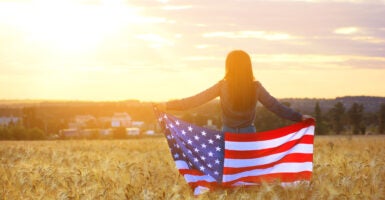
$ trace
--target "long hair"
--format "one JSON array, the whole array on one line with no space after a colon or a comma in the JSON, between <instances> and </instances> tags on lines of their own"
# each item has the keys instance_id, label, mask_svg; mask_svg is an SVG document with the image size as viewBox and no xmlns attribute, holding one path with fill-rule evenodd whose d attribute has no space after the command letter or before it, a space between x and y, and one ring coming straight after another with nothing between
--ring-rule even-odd
<instances>
[{"instance_id":1,"label":"long hair","mask_svg":"<svg viewBox=\"0 0 385 200\"><path fill-rule=\"evenodd\" d=\"M255 79L253 75L252 68L251 60L249 55L245 52L241 50L236 50L231 52L227 55L226 62L226 71L224 80L227 82L228 86L227 88L229 93L230 100L232 107L236 110L243 110L250 109L255 103L256 94L255 88L253 83Z\"/></svg>"}]
</instances>

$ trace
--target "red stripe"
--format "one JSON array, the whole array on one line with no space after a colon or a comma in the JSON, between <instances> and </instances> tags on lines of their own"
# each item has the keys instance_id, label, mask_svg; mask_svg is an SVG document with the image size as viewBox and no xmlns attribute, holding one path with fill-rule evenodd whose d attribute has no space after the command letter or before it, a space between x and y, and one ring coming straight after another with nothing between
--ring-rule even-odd
<instances>
[{"instance_id":1,"label":"red stripe","mask_svg":"<svg viewBox=\"0 0 385 200\"><path fill-rule=\"evenodd\" d=\"M187 183L191 186L190 187L194 188L200 186L206 187L210 189L212 189L219 186L220 185L216 182L200 181L196 181L198 182L193 182Z\"/></svg>"},{"instance_id":2,"label":"red stripe","mask_svg":"<svg viewBox=\"0 0 385 200\"><path fill-rule=\"evenodd\" d=\"M228 141L241 141L239 142L246 141L255 141L268 140L278 138L298 131L302 129L310 126L315 124L314 120L310 119L309 120L303 121L292 125L277 129L263 132L246 134L232 133L226 132L225 135L225 140Z\"/></svg>"},{"instance_id":3,"label":"red stripe","mask_svg":"<svg viewBox=\"0 0 385 200\"><path fill-rule=\"evenodd\" d=\"M179 172L183 175L187 174L192 175L202 176L204 175L201 171L192 169L179 169Z\"/></svg>"},{"instance_id":4,"label":"red stripe","mask_svg":"<svg viewBox=\"0 0 385 200\"><path fill-rule=\"evenodd\" d=\"M290 141L276 147L258 150L229 150L225 149L225 153L224 157L227 158L242 159L246 159L257 158L266 156L270 155L287 151L291 149L298 144L313 144L313 142L314 136L310 135L304 135L304 136L296 140Z\"/></svg>"},{"instance_id":5,"label":"red stripe","mask_svg":"<svg viewBox=\"0 0 385 200\"><path fill-rule=\"evenodd\" d=\"M224 167L223 170L223 174L226 175L234 174L246 171L248 171L256 169L264 169L269 168L281 163L290 163L297 162L295 163L306 162L312 162L313 160L313 154L293 153L294 154L289 154L284 157L278 161L267 164L255 166L245 167L240 167L236 168L230 167Z\"/></svg>"},{"instance_id":6,"label":"red stripe","mask_svg":"<svg viewBox=\"0 0 385 200\"><path fill-rule=\"evenodd\" d=\"M251 183L274 182L272 181L278 180L281 182L292 182L302 180L311 180L312 172L310 171L302 171L304 172L292 173L279 173L269 174L258 176L252 176L244 177L228 182L224 182L222 186L226 186L231 187L231 185L237 182L241 181Z\"/></svg>"}]
</instances>

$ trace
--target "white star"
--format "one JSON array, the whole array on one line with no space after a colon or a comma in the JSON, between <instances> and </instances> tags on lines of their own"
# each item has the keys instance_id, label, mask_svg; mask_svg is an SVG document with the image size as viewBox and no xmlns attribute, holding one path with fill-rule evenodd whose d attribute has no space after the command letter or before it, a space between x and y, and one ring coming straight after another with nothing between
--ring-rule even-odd
<instances>
[{"instance_id":1,"label":"white star","mask_svg":"<svg viewBox=\"0 0 385 200\"><path fill-rule=\"evenodd\" d=\"M186 134L185 130L182 130L181 134L182 133L184 136Z\"/></svg>"},{"instance_id":2,"label":"white star","mask_svg":"<svg viewBox=\"0 0 385 200\"><path fill-rule=\"evenodd\" d=\"M193 129L191 126L190 127L189 125L188 129L191 133Z\"/></svg>"},{"instance_id":3,"label":"white star","mask_svg":"<svg viewBox=\"0 0 385 200\"><path fill-rule=\"evenodd\" d=\"M189 152L187 153L192 154L192 151L190 150L187 151Z\"/></svg>"},{"instance_id":4,"label":"white star","mask_svg":"<svg viewBox=\"0 0 385 200\"><path fill-rule=\"evenodd\" d=\"M208 140L209 144L213 144L213 140L211 139Z\"/></svg>"},{"instance_id":5,"label":"white star","mask_svg":"<svg viewBox=\"0 0 385 200\"><path fill-rule=\"evenodd\" d=\"M189 143L187 144L192 144L192 142L189 138L187 142Z\"/></svg>"},{"instance_id":6,"label":"white star","mask_svg":"<svg viewBox=\"0 0 385 200\"><path fill-rule=\"evenodd\" d=\"M217 158L215 161L215 164L220 164L220 162Z\"/></svg>"},{"instance_id":7,"label":"white star","mask_svg":"<svg viewBox=\"0 0 385 200\"><path fill-rule=\"evenodd\" d=\"M194 150L195 152L199 152L199 149L195 148Z\"/></svg>"},{"instance_id":8,"label":"white star","mask_svg":"<svg viewBox=\"0 0 385 200\"><path fill-rule=\"evenodd\" d=\"M166 119L168 118L166 114L164 114L163 118Z\"/></svg>"},{"instance_id":9,"label":"white star","mask_svg":"<svg viewBox=\"0 0 385 200\"><path fill-rule=\"evenodd\" d=\"M201 156L201 159L203 160L207 159L203 156Z\"/></svg>"},{"instance_id":10,"label":"white star","mask_svg":"<svg viewBox=\"0 0 385 200\"><path fill-rule=\"evenodd\" d=\"M180 148L179 144L176 144L176 147L179 148Z\"/></svg>"},{"instance_id":11,"label":"white star","mask_svg":"<svg viewBox=\"0 0 385 200\"><path fill-rule=\"evenodd\" d=\"M206 148L206 144L203 143L201 146L203 147L201 148Z\"/></svg>"},{"instance_id":12,"label":"white star","mask_svg":"<svg viewBox=\"0 0 385 200\"><path fill-rule=\"evenodd\" d=\"M212 165L210 164L207 165L209 166L207 167L212 168Z\"/></svg>"},{"instance_id":13,"label":"white star","mask_svg":"<svg viewBox=\"0 0 385 200\"><path fill-rule=\"evenodd\" d=\"M163 120L162 117L159 117L158 120L160 122Z\"/></svg>"},{"instance_id":14,"label":"white star","mask_svg":"<svg viewBox=\"0 0 385 200\"><path fill-rule=\"evenodd\" d=\"M195 140L199 140L199 136L195 135L194 138Z\"/></svg>"},{"instance_id":15,"label":"white star","mask_svg":"<svg viewBox=\"0 0 385 200\"><path fill-rule=\"evenodd\" d=\"M194 158L194 162L198 162L199 160L196 158Z\"/></svg>"},{"instance_id":16,"label":"white star","mask_svg":"<svg viewBox=\"0 0 385 200\"><path fill-rule=\"evenodd\" d=\"M183 152L182 156L183 154L183 157L187 157L186 156Z\"/></svg>"},{"instance_id":17,"label":"white star","mask_svg":"<svg viewBox=\"0 0 385 200\"><path fill-rule=\"evenodd\" d=\"M172 128L174 128L174 125L170 123L169 126Z\"/></svg>"},{"instance_id":18,"label":"white star","mask_svg":"<svg viewBox=\"0 0 385 200\"><path fill-rule=\"evenodd\" d=\"M207 154L211 157L213 157L213 153L211 151Z\"/></svg>"},{"instance_id":19,"label":"white star","mask_svg":"<svg viewBox=\"0 0 385 200\"><path fill-rule=\"evenodd\" d=\"M218 133L216 136L216 139L220 139L221 137Z\"/></svg>"},{"instance_id":20,"label":"white star","mask_svg":"<svg viewBox=\"0 0 385 200\"><path fill-rule=\"evenodd\" d=\"M206 132L204 131L201 132L202 136L206 136Z\"/></svg>"},{"instance_id":21,"label":"white star","mask_svg":"<svg viewBox=\"0 0 385 200\"><path fill-rule=\"evenodd\" d=\"M179 158L179 154L178 156L177 152L174 156L175 158Z\"/></svg>"},{"instance_id":22,"label":"white star","mask_svg":"<svg viewBox=\"0 0 385 200\"><path fill-rule=\"evenodd\" d=\"M214 174L219 175L218 171L215 171Z\"/></svg>"},{"instance_id":23,"label":"white star","mask_svg":"<svg viewBox=\"0 0 385 200\"><path fill-rule=\"evenodd\" d=\"M221 151L221 149L218 145L218 147L216 147L216 151Z\"/></svg>"},{"instance_id":24,"label":"white star","mask_svg":"<svg viewBox=\"0 0 385 200\"><path fill-rule=\"evenodd\" d=\"M179 126L180 124L178 120L174 123Z\"/></svg>"},{"instance_id":25,"label":"white star","mask_svg":"<svg viewBox=\"0 0 385 200\"><path fill-rule=\"evenodd\" d=\"M204 171L205 169L204 165L203 167L202 165L200 168L201 171Z\"/></svg>"}]
</instances>

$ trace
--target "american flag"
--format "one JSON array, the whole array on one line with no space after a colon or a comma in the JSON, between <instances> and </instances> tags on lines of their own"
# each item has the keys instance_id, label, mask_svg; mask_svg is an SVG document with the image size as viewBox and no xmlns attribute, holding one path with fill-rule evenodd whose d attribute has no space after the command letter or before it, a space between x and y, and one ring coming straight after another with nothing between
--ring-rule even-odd
<instances>
[{"instance_id":1,"label":"american flag","mask_svg":"<svg viewBox=\"0 0 385 200\"><path fill-rule=\"evenodd\" d=\"M275 130L257 133L250 133L244 134L223 132L193 125L169 114L161 112L155 109L158 120L165 133L169 147L177 168L186 181L193 188L195 196L218 187L230 187L246 185L254 185L259 184L263 181L270 182L268 181L279 180L284 184L310 180L312 173L314 120L308 120Z\"/></svg>"}]
</instances>

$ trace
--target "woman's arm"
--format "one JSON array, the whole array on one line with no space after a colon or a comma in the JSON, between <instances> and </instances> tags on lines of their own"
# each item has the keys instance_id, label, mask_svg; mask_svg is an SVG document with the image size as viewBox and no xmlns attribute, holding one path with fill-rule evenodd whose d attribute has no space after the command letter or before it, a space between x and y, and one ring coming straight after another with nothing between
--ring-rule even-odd
<instances>
[{"instance_id":1,"label":"woman's arm","mask_svg":"<svg viewBox=\"0 0 385 200\"><path fill-rule=\"evenodd\" d=\"M303 116L301 114L286 106L277 101L274 97L270 95L264 87L258 82L258 86L257 99L268 109L274 113L282 118L298 122L303 120Z\"/></svg>"},{"instance_id":2,"label":"woman's arm","mask_svg":"<svg viewBox=\"0 0 385 200\"><path fill-rule=\"evenodd\" d=\"M214 85L206 90L193 96L186 98L183 99L170 101L166 102L166 109L175 110L184 110L199 106L211 100L220 95L220 86L221 82L219 82Z\"/></svg>"}]
</instances>

